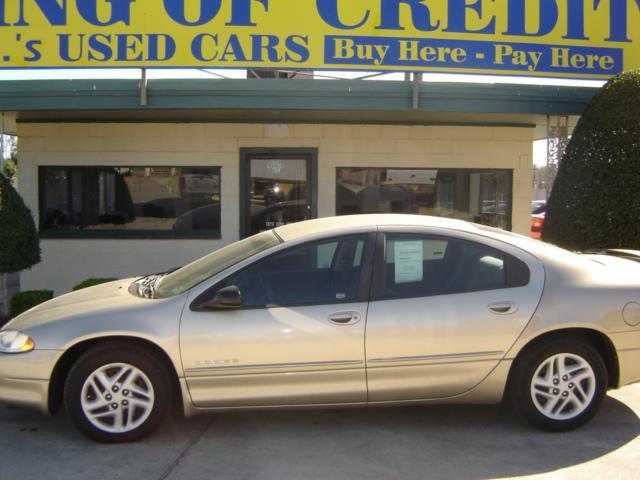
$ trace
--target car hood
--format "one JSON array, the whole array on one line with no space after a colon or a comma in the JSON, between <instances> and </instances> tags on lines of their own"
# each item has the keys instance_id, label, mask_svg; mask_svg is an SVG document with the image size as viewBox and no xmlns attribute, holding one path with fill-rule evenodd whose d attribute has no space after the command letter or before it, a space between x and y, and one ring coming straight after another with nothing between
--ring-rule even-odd
<instances>
[{"instance_id":1,"label":"car hood","mask_svg":"<svg viewBox=\"0 0 640 480\"><path fill-rule=\"evenodd\" d=\"M140 298L128 293L128 287L136 278L129 278L99 285L72 292L55 298L39 305L21 314L5 325L3 329L10 329L25 330L63 319L100 313L107 309L112 310L147 303L151 300Z\"/></svg>"}]
</instances>

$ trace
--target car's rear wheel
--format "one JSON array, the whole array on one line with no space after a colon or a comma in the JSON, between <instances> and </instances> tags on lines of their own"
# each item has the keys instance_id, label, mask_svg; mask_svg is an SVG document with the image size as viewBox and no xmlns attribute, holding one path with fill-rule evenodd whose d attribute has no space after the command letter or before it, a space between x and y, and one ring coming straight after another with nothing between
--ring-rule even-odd
<instances>
[{"instance_id":1,"label":"car's rear wheel","mask_svg":"<svg viewBox=\"0 0 640 480\"><path fill-rule=\"evenodd\" d=\"M607 369L599 353L587 343L563 340L547 342L539 345L535 348L530 348L517 359L512 384L512 395L516 407L529 422L545 430L560 431L575 429L588 421L597 413L606 392L608 382Z\"/></svg>"},{"instance_id":2,"label":"car's rear wheel","mask_svg":"<svg viewBox=\"0 0 640 480\"><path fill-rule=\"evenodd\" d=\"M90 438L103 442L124 442L138 440L148 435L160 425L170 404L171 387L167 374L161 367L162 363L151 354L143 350L137 350L121 346L106 346L90 350L78 359L69 373L65 386L65 405L68 413L78 428Z\"/></svg>"}]
</instances>

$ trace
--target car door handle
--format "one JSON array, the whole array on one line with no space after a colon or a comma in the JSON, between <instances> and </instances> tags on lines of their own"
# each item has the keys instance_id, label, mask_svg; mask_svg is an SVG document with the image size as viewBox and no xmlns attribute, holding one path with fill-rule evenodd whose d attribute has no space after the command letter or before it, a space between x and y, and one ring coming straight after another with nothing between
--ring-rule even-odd
<instances>
[{"instance_id":1,"label":"car door handle","mask_svg":"<svg viewBox=\"0 0 640 480\"><path fill-rule=\"evenodd\" d=\"M337 325L352 325L357 323L361 320L361 315L357 312L340 312L329 315L329 321Z\"/></svg>"},{"instance_id":2,"label":"car door handle","mask_svg":"<svg viewBox=\"0 0 640 480\"><path fill-rule=\"evenodd\" d=\"M518 309L518 305L514 302L510 301L504 302L499 302L488 305L488 309L493 313L502 315L506 315L515 313Z\"/></svg>"}]
</instances>

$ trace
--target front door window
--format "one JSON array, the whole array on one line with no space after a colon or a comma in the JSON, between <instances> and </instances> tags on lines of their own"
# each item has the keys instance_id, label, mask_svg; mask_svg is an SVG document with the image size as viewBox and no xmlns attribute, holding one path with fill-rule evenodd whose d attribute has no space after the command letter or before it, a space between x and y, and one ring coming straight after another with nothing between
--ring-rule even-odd
<instances>
[{"instance_id":1,"label":"front door window","mask_svg":"<svg viewBox=\"0 0 640 480\"><path fill-rule=\"evenodd\" d=\"M215 287L215 291L233 285L237 286L242 294L242 306L246 308L289 307L293 306L344 303L366 299L365 289L360 284L364 247L367 239L366 235L356 235L293 247L283 252L277 253L229 277Z\"/></svg>"}]
</instances>

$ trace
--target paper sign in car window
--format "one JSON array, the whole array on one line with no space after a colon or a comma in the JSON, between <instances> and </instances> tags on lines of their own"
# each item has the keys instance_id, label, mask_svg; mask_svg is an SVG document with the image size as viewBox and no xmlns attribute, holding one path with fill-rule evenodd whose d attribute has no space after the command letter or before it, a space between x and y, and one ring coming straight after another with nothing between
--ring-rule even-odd
<instances>
[{"instance_id":1,"label":"paper sign in car window","mask_svg":"<svg viewBox=\"0 0 640 480\"><path fill-rule=\"evenodd\" d=\"M423 242L419 240L417 241L396 241L394 245L395 281L396 284L403 283L418 282L423 280Z\"/></svg>"}]
</instances>

